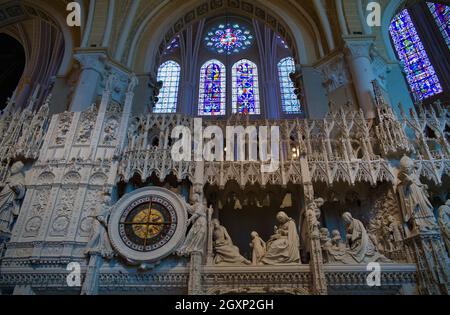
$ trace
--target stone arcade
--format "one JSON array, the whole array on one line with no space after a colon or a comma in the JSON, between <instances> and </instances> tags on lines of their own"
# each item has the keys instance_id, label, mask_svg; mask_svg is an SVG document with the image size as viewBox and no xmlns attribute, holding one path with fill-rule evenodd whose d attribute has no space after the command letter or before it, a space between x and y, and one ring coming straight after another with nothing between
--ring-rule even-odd
<instances>
[{"instance_id":1,"label":"stone arcade","mask_svg":"<svg viewBox=\"0 0 450 315\"><path fill-rule=\"evenodd\" d=\"M66 1L0 1L0 35L9 37L24 48L23 73L0 112L0 294L190 294L194 295L249 294L449 294L449 228L450 148L449 144L450 40L442 20L449 19L450 9L438 1L382 1L382 27L367 27L365 1L341 0L252 0L127 0L81 1L82 27L67 27ZM170 154L178 138L172 138L173 130L181 126L194 135L196 118L202 118L202 129L212 127L226 135L228 126L279 128L279 167L262 173L264 161L232 159L205 161L197 158L175 161ZM81 266L81 287L69 286L66 280L70 262ZM368 263L381 264L381 286L368 286ZM224 142L223 151L232 156L237 150ZM261 148L244 139L243 149ZM179 305L206 309L209 305Z\"/></svg>"}]
</instances>

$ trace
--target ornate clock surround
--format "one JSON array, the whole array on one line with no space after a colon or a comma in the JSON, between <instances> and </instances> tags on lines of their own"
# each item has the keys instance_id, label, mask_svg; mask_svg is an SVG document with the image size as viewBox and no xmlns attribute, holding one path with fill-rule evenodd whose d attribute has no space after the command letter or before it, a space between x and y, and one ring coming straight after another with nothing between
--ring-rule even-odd
<instances>
[{"instance_id":1,"label":"ornate clock surround","mask_svg":"<svg viewBox=\"0 0 450 315\"><path fill-rule=\"evenodd\" d=\"M145 187L132 192L122 197L112 210L108 223L108 230L111 243L114 248L119 254L130 262L138 264L145 263L155 263L166 257L175 251L182 243L185 237L187 226L187 213L185 203L180 196L166 189L158 187Z\"/></svg>"}]
</instances>

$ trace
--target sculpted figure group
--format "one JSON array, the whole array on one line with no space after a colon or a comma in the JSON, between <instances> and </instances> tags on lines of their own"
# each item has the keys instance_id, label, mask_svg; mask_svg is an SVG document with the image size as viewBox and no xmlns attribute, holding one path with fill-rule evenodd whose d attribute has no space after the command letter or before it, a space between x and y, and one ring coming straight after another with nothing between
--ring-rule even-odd
<instances>
[{"instance_id":1,"label":"sculpted figure group","mask_svg":"<svg viewBox=\"0 0 450 315\"><path fill-rule=\"evenodd\" d=\"M299 245L299 238L295 221L284 212L280 211L276 217L278 223L274 228L274 233L266 243L256 231L251 232L251 243L249 244L252 249L252 262L240 255L239 248L234 245L225 227L223 227L217 219L212 220L213 228L213 246L215 255L214 260L214 264L248 264L259 265L263 264L268 265L298 263L300 262Z\"/></svg>"}]
</instances>

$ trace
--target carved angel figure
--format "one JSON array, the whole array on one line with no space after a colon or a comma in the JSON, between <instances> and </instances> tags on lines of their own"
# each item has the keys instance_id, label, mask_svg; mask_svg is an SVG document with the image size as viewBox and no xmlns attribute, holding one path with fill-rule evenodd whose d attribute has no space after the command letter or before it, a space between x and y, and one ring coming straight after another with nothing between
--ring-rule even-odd
<instances>
[{"instance_id":1,"label":"carved angel figure","mask_svg":"<svg viewBox=\"0 0 450 315\"><path fill-rule=\"evenodd\" d=\"M5 185L0 193L0 232L7 233L11 233L12 224L15 217L19 215L20 209L20 201L24 198L26 189L25 186L25 177L23 172L24 164L21 162L15 162L11 167L11 175L6 181Z\"/></svg>"},{"instance_id":2,"label":"carved angel figure","mask_svg":"<svg viewBox=\"0 0 450 315\"><path fill-rule=\"evenodd\" d=\"M427 186L423 184L415 173L413 161L409 157L405 156L400 160L400 171L398 177L400 181L398 188L403 216L403 220L407 228L407 235L436 230L437 226L435 218L433 214L433 207L428 199Z\"/></svg>"},{"instance_id":3,"label":"carved angel figure","mask_svg":"<svg viewBox=\"0 0 450 315\"><path fill-rule=\"evenodd\" d=\"M192 225L182 246L177 252L180 256L192 254L190 253L194 252L198 252L205 253L207 230L207 217L206 219L207 212L206 205L202 203L199 194L195 194L193 198L193 205L187 205L188 211L191 215L187 223L188 226Z\"/></svg>"},{"instance_id":4,"label":"carved angel figure","mask_svg":"<svg viewBox=\"0 0 450 315\"><path fill-rule=\"evenodd\" d=\"M109 206L111 198L109 195L105 195L104 205L100 212L95 218L96 222L95 222L92 235L88 243L84 252L86 256L98 255L104 258L109 259L113 258L116 255L111 245L110 240L108 234L108 220L110 215L111 207Z\"/></svg>"}]
</instances>

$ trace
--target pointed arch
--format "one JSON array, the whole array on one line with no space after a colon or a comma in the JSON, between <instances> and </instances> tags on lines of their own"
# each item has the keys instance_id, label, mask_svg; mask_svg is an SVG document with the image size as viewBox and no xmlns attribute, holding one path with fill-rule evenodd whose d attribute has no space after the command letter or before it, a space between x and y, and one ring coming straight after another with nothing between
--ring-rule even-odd
<instances>
[{"instance_id":1,"label":"pointed arch","mask_svg":"<svg viewBox=\"0 0 450 315\"><path fill-rule=\"evenodd\" d=\"M450 49L450 6L444 4L438 3L427 2L429 9L435 20L437 25L440 30L445 41L449 49Z\"/></svg>"},{"instance_id":2,"label":"pointed arch","mask_svg":"<svg viewBox=\"0 0 450 315\"><path fill-rule=\"evenodd\" d=\"M259 88L258 73L257 65L251 61L246 59L242 59L234 64L232 68L232 113L243 113L253 115L259 115L260 113Z\"/></svg>"},{"instance_id":3,"label":"pointed arch","mask_svg":"<svg viewBox=\"0 0 450 315\"><path fill-rule=\"evenodd\" d=\"M226 70L224 64L217 60L213 59L208 61L202 66L200 71L199 94L198 116L210 116L225 115L226 111Z\"/></svg>"},{"instance_id":4,"label":"pointed arch","mask_svg":"<svg viewBox=\"0 0 450 315\"><path fill-rule=\"evenodd\" d=\"M286 114L300 114L304 111L302 111L300 102L297 96L294 92L294 84L290 78L290 73L295 72L295 60L291 57L287 57L280 60L278 64L278 71L280 86L281 104L282 108L282 112Z\"/></svg>"},{"instance_id":5,"label":"pointed arch","mask_svg":"<svg viewBox=\"0 0 450 315\"><path fill-rule=\"evenodd\" d=\"M419 100L423 100L432 96L442 93L443 89L438 77L425 49L409 14L408 9L404 9L393 18L389 28L392 40L399 59L403 62L407 80L411 90L415 97Z\"/></svg>"},{"instance_id":6,"label":"pointed arch","mask_svg":"<svg viewBox=\"0 0 450 315\"><path fill-rule=\"evenodd\" d=\"M157 80L163 82L163 85L160 91L158 103L156 105L153 111L155 113L176 113L177 109L179 87L181 68L179 64L173 60L169 60L160 65L158 71Z\"/></svg>"}]
</instances>

